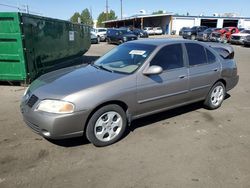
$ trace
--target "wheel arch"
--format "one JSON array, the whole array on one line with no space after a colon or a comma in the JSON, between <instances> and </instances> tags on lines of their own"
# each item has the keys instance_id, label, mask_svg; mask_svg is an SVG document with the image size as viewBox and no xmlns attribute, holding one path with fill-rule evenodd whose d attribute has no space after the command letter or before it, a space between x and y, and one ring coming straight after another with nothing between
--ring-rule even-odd
<instances>
[{"instance_id":1,"label":"wheel arch","mask_svg":"<svg viewBox=\"0 0 250 188\"><path fill-rule=\"evenodd\" d=\"M117 100L111 100L113 101L108 101L100 104L93 109L89 115L86 122L85 123L84 128L84 132L86 132L86 129L89 121L93 114L99 109L105 106L110 105L117 105L121 107L124 111L126 114L128 120L128 124L130 124L131 120L131 117L128 110L128 106L125 102Z\"/></svg>"}]
</instances>

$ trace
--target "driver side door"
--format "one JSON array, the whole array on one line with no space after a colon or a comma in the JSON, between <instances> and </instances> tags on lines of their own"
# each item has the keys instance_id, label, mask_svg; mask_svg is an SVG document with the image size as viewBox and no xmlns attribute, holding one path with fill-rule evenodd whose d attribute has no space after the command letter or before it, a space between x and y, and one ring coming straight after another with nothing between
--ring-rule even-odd
<instances>
[{"instance_id":1,"label":"driver side door","mask_svg":"<svg viewBox=\"0 0 250 188\"><path fill-rule=\"evenodd\" d=\"M150 75L138 74L137 81L137 114L141 115L149 113L154 112L160 111L183 103L187 100L188 96L188 71L184 59L183 50L183 46L180 42L180 44L174 44L168 45L160 49L154 57L150 63L150 66L154 65L161 66L163 70L162 74L154 75Z\"/></svg>"}]
</instances>

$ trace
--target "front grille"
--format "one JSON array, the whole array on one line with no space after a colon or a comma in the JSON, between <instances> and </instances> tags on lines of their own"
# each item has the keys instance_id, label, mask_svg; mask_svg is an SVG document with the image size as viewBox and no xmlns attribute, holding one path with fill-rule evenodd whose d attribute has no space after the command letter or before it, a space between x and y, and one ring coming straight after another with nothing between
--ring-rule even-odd
<instances>
[{"instance_id":1,"label":"front grille","mask_svg":"<svg viewBox=\"0 0 250 188\"><path fill-rule=\"evenodd\" d=\"M236 40L240 40L241 37L239 36L232 36L231 39Z\"/></svg>"},{"instance_id":2,"label":"front grille","mask_svg":"<svg viewBox=\"0 0 250 188\"><path fill-rule=\"evenodd\" d=\"M34 105L38 100L38 96L37 98L35 95L32 95L28 100L27 104L31 109Z\"/></svg>"},{"instance_id":3,"label":"front grille","mask_svg":"<svg viewBox=\"0 0 250 188\"><path fill-rule=\"evenodd\" d=\"M212 37L221 37L221 34L219 33L212 33Z\"/></svg>"}]
</instances>

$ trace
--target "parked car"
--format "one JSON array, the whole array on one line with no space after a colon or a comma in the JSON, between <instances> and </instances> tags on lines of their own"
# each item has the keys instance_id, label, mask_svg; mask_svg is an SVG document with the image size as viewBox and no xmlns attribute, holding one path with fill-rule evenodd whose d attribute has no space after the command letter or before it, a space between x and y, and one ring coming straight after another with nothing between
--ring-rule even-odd
<instances>
[{"instance_id":1,"label":"parked car","mask_svg":"<svg viewBox=\"0 0 250 188\"><path fill-rule=\"evenodd\" d=\"M227 27L223 28L217 31L213 32L212 31L211 38L210 36L211 41L218 42L226 43L230 41L231 35L235 33L239 33L239 31L237 27Z\"/></svg>"},{"instance_id":2,"label":"parked car","mask_svg":"<svg viewBox=\"0 0 250 188\"><path fill-rule=\"evenodd\" d=\"M201 32L198 32L197 36L196 37L197 40L202 41L206 41L204 42L210 41L210 36L212 32L220 30L222 28L209 28Z\"/></svg>"},{"instance_id":3,"label":"parked car","mask_svg":"<svg viewBox=\"0 0 250 188\"><path fill-rule=\"evenodd\" d=\"M134 34L139 38L148 38L148 33L146 31L136 28L132 30L133 34Z\"/></svg>"},{"instance_id":4,"label":"parked car","mask_svg":"<svg viewBox=\"0 0 250 188\"><path fill-rule=\"evenodd\" d=\"M179 36L182 36L184 30L187 30L191 28L189 27L182 27L179 31Z\"/></svg>"},{"instance_id":5,"label":"parked car","mask_svg":"<svg viewBox=\"0 0 250 188\"><path fill-rule=\"evenodd\" d=\"M155 34L158 35L162 35L163 33L163 31L161 27L157 27L153 28Z\"/></svg>"},{"instance_id":6,"label":"parked car","mask_svg":"<svg viewBox=\"0 0 250 188\"><path fill-rule=\"evenodd\" d=\"M155 33L155 32L152 27L145 27L144 30L145 31L149 34L147 35L154 35Z\"/></svg>"},{"instance_id":7,"label":"parked car","mask_svg":"<svg viewBox=\"0 0 250 188\"><path fill-rule=\"evenodd\" d=\"M47 138L54 139L60 139L79 136L85 134L88 140L96 146L106 146L115 143L121 138L124 133L126 128L132 120L191 103L199 101L204 101L205 106L210 109L216 109L220 107L225 97L227 91L235 87L238 81L237 68L236 63L233 58L233 47L217 43L215 47L200 42L174 39L163 39L147 40L141 40L133 41L120 45L109 52L92 64L80 67L71 67L67 69L63 69L43 75L32 83L23 96L20 106L23 118L27 125L37 133Z\"/></svg>"},{"instance_id":8,"label":"parked car","mask_svg":"<svg viewBox=\"0 0 250 188\"><path fill-rule=\"evenodd\" d=\"M246 37L250 35L250 30L242 30L241 32L232 34L231 36L230 43L233 44L244 44L244 39L245 41Z\"/></svg>"},{"instance_id":9,"label":"parked car","mask_svg":"<svg viewBox=\"0 0 250 188\"><path fill-rule=\"evenodd\" d=\"M98 38L95 32L91 31L91 44L98 44L99 42Z\"/></svg>"},{"instance_id":10,"label":"parked car","mask_svg":"<svg viewBox=\"0 0 250 188\"><path fill-rule=\"evenodd\" d=\"M244 44L244 46L250 46L250 36L249 35L247 36L246 37L243 42Z\"/></svg>"},{"instance_id":11,"label":"parked car","mask_svg":"<svg viewBox=\"0 0 250 188\"><path fill-rule=\"evenodd\" d=\"M195 40L198 33L199 32L201 32L207 29L209 27L203 26L195 26L190 29L183 30L183 31L182 35L184 39L188 39Z\"/></svg>"},{"instance_id":12,"label":"parked car","mask_svg":"<svg viewBox=\"0 0 250 188\"><path fill-rule=\"evenodd\" d=\"M133 40L137 40L138 39L136 35L135 35L130 31L122 29L108 29L107 32L107 42L110 43L120 44L125 42Z\"/></svg>"},{"instance_id":13,"label":"parked car","mask_svg":"<svg viewBox=\"0 0 250 188\"><path fill-rule=\"evenodd\" d=\"M95 28L91 31L95 32L98 38L99 43L101 41L103 41L101 42L106 41L106 37L107 33L106 35L107 31L107 28Z\"/></svg>"}]
</instances>

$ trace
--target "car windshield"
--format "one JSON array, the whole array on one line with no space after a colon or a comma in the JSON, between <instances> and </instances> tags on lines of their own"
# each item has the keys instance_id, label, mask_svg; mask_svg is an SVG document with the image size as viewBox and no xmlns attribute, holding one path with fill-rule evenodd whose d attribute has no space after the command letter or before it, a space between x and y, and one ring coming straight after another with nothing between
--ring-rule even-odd
<instances>
[{"instance_id":1,"label":"car windshield","mask_svg":"<svg viewBox=\"0 0 250 188\"><path fill-rule=\"evenodd\" d=\"M245 30L241 31L241 33L243 33L250 34L250 30Z\"/></svg>"},{"instance_id":2,"label":"car windshield","mask_svg":"<svg viewBox=\"0 0 250 188\"><path fill-rule=\"evenodd\" d=\"M138 44L129 43L118 46L100 58L92 65L106 70L111 72L115 72L127 74L130 74L136 71L145 61L156 47L152 45Z\"/></svg>"}]
</instances>

